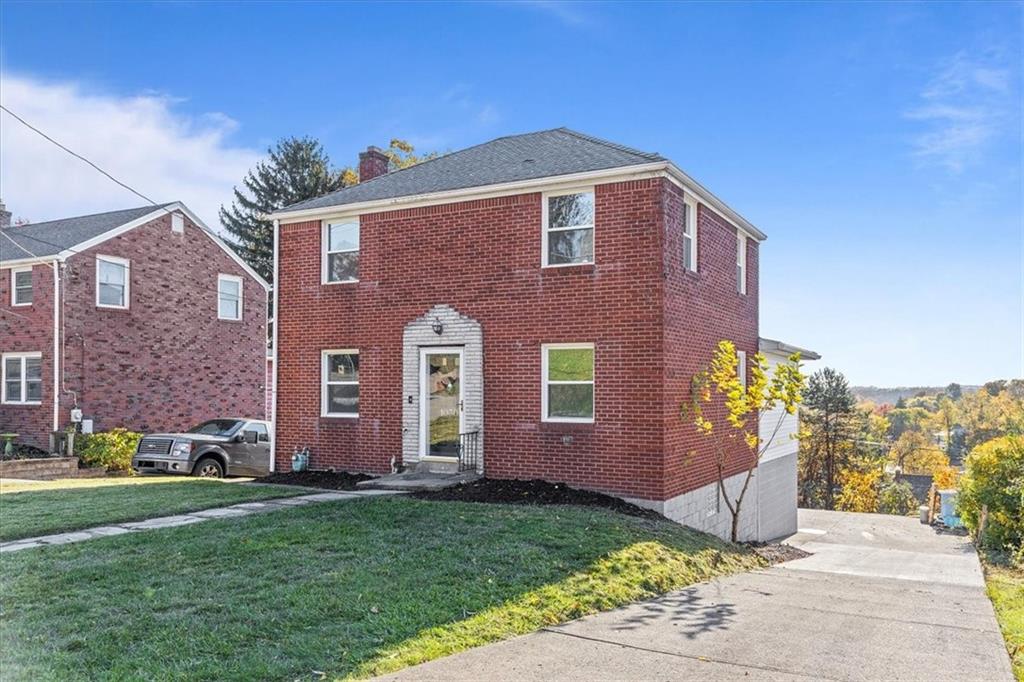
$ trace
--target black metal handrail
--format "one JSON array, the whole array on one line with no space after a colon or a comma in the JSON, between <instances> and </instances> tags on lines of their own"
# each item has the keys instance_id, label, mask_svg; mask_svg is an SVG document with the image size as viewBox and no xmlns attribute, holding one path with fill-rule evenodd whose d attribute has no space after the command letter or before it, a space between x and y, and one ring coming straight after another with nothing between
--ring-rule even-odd
<instances>
[{"instance_id":1,"label":"black metal handrail","mask_svg":"<svg viewBox=\"0 0 1024 682\"><path fill-rule=\"evenodd\" d=\"M479 439L480 429L459 434L458 459L458 468L459 472L468 471L476 471L479 463Z\"/></svg>"}]
</instances>

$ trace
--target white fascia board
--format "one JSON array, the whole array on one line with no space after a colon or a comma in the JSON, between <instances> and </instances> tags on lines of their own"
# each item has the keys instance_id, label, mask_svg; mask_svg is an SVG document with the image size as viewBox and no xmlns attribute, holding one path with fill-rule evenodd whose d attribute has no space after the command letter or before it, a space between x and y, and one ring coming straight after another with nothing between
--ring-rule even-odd
<instances>
[{"instance_id":1,"label":"white fascia board","mask_svg":"<svg viewBox=\"0 0 1024 682\"><path fill-rule=\"evenodd\" d=\"M430 193L294 211L279 211L269 215L269 219L294 222L382 212L411 208L507 196L535 191L553 191L583 184L596 184L595 180L607 183L663 176L667 162L652 163L556 176Z\"/></svg>"},{"instance_id":2,"label":"white fascia board","mask_svg":"<svg viewBox=\"0 0 1024 682\"><path fill-rule=\"evenodd\" d=\"M16 259L6 259L0 262L0 269L11 269L28 265L44 264L51 263L55 261L62 260L56 255L50 255L52 256L28 257Z\"/></svg>"},{"instance_id":3,"label":"white fascia board","mask_svg":"<svg viewBox=\"0 0 1024 682\"><path fill-rule=\"evenodd\" d=\"M153 211L141 217L112 229L85 241L76 244L70 248L61 252L58 256L61 260L65 260L75 254L98 245L148 223L165 215L180 211L201 228L208 238L212 241L234 260L246 273L260 284L265 291L269 292L270 285L238 255L223 239L218 236L195 214L181 202L175 202L161 207L155 207Z\"/></svg>"},{"instance_id":4,"label":"white fascia board","mask_svg":"<svg viewBox=\"0 0 1024 682\"><path fill-rule=\"evenodd\" d=\"M340 217L499 197L536 191L552 192L585 184L603 184L665 176L682 189L711 207L731 224L758 242L767 239L766 235L704 187L669 161L659 162L555 176L433 193L398 197L318 208L275 212L265 217L272 220L295 222L332 219Z\"/></svg>"}]
</instances>

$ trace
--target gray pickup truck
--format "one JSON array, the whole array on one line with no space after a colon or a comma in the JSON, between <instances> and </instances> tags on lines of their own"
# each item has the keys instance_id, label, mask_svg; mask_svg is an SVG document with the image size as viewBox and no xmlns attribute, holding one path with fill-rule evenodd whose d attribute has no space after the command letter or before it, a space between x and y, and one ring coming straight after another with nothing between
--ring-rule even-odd
<instances>
[{"instance_id":1,"label":"gray pickup truck","mask_svg":"<svg viewBox=\"0 0 1024 682\"><path fill-rule=\"evenodd\" d=\"M163 473L218 478L231 475L262 476L269 473L271 452L268 423L264 421L235 418L207 420L184 433L162 433L145 435L140 441L132 461L133 470L142 473Z\"/></svg>"}]
</instances>

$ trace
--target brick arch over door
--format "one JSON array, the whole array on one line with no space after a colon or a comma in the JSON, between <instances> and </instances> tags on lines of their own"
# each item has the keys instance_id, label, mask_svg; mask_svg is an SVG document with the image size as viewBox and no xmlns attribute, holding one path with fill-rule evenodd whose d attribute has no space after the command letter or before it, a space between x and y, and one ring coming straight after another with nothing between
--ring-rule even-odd
<instances>
[{"instance_id":1,"label":"brick arch over door","mask_svg":"<svg viewBox=\"0 0 1024 682\"><path fill-rule=\"evenodd\" d=\"M486 454L485 445L483 391L483 347L482 328L479 322L463 315L449 305L435 305L422 315L407 324L403 332L403 376L402 449L403 461L406 465L418 462L420 458L421 383L420 369L420 348L435 346L459 346L463 348L463 361L462 374L464 405L464 422L466 431L480 430L477 470L483 473ZM433 329L435 322L440 322L444 331L439 336Z\"/></svg>"}]
</instances>

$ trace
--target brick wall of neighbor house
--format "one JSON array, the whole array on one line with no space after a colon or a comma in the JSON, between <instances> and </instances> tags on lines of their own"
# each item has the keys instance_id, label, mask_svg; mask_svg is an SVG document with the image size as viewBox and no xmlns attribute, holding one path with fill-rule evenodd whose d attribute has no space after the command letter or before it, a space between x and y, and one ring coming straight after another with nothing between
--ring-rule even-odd
<instances>
[{"instance_id":1,"label":"brick wall of neighbor house","mask_svg":"<svg viewBox=\"0 0 1024 682\"><path fill-rule=\"evenodd\" d=\"M674 463L666 483L664 453L669 433L674 453L680 449L678 424L668 425L668 412L676 414L680 396L665 388L724 334L735 335L742 346L756 352L756 246L749 262L752 283L746 302L738 301L725 250L735 230L705 210L702 214L702 279L692 280L671 269L661 256L665 243L663 207L672 203L667 180L651 179L596 186L595 265L541 269L541 193L536 193L366 215L361 218L360 283L321 285L320 220L284 225L280 231L277 465L286 471L293 447L310 446L313 466L384 473L402 450L402 338L404 326L435 305L446 304L482 325L484 351L485 469L488 476L503 478L545 478L639 498L656 499L707 483L707 466L695 465L692 474ZM595 424L558 424L541 422L541 343L594 342L596 350ZM357 420L320 417L320 369L322 349L358 348L360 352L360 416ZM663 347L667 342L679 344L674 356L688 358L671 372L663 371ZM663 316L683 317L688 304L705 316L675 323L671 333L663 331ZM671 305L662 305L666 280L675 290ZM695 332L702 336L696 347L682 337ZM703 330L707 320L722 327L722 331ZM716 308L742 306L742 312L726 313Z\"/></svg>"},{"instance_id":2,"label":"brick wall of neighbor house","mask_svg":"<svg viewBox=\"0 0 1024 682\"><path fill-rule=\"evenodd\" d=\"M65 294L65 388L75 392L84 416L94 418L97 431L122 426L138 431L182 430L204 419L226 416L264 417L266 362L266 295L264 289L186 217L184 234L173 233L169 214L68 258ZM100 254L130 259L130 309L96 308L96 256ZM229 321L217 319L217 273L243 277L243 321ZM73 398L66 390L62 396L61 419L66 423Z\"/></svg>"},{"instance_id":3,"label":"brick wall of neighbor house","mask_svg":"<svg viewBox=\"0 0 1024 682\"><path fill-rule=\"evenodd\" d=\"M0 403L0 432L11 432L19 434L18 441L45 448L53 425L53 272L48 264L41 264L33 266L33 302L31 306L11 306L11 270L6 268L0 268L0 353L15 352L40 352L42 359L42 399L40 405L12 405ZM8 250L16 248L9 242L5 246L0 243L0 253L5 260L17 257Z\"/></svg>"},{"instance_id":4,"label":"brick wall of neighbor house","mask_svg":"<svg viewBox=\"0 0 1024 682\"><path fill-rule=\"evenodd\" d=\"M664 195L665 239L664 409L665 500L717 479L716 458L711 442L696 432L691 422L681 418L680 406L689 399L691 379L701 368L709 363L719 340L730 340L751 359L758 350L758 245L755 239L747 239L747 294L737 293L736 272L736 229L705 204L698 205L697 272L685 271L682 266L682 191L666 181ZM738 442L729 454L725 472L727 477L747 468L753 454ZM722 412L713 409L708 412L720 424Z\"/></svg>"}]
</instances>

